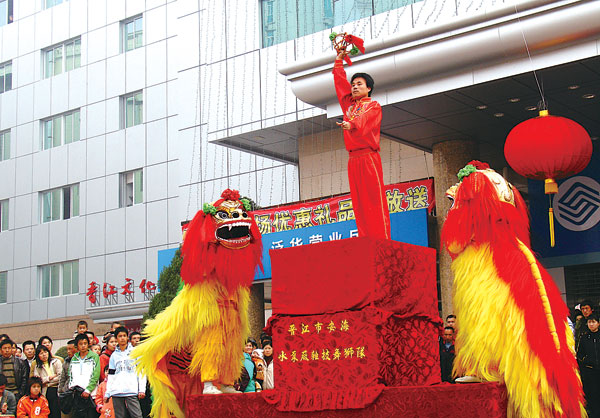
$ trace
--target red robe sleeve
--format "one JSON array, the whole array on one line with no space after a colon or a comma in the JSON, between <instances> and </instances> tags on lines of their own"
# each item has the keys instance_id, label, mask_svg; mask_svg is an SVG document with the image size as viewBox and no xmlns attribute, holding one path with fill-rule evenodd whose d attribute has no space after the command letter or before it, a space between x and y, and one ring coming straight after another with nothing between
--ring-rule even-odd
<instances>
[{"instance_id":1,"label":"red robe sleeve","mask_svg":"<svg viewBox=\"0 0 600 418\"><path fill-rule=\"evenodd\" d=\"M345 115L348 108L353 103L352 99L351 90L351 86L347 78L345 71L343 67L343 61L336 59L332 73L333 73L336 92L338 99L340 105L345 119Z\"/></svg>"},{"instance_id":2,"label":"red robe sleeve","mask_svg":"<svg viewBox=\"0 0 600 418\"><path fill-rule=\"evenodd\" d=\"M367 110L352 120L350 123L352 127L351 134L356 137L363 138L368 146L372 149L378 151L380 148L380 143L379 131L382 118L382 113L381 106L376 102L371 102Z\"/></svg>"}]
</instances>

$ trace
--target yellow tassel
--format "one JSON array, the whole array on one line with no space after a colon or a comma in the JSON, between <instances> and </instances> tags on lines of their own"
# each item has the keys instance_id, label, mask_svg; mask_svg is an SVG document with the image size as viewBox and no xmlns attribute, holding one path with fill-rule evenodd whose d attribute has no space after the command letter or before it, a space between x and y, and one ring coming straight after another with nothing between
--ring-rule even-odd
<instances>
[{"instance_id":1,"label":"yellow tassel","mask_svg":"<svg viewBox=\"0 0 600 418\"><path fill-rule=\"evenodd\" d=\"M555 240L554 221L553 208L549 208L549 219L550 239L550 246L553 247L555 246Z\"/></svg>"}]
</instances>

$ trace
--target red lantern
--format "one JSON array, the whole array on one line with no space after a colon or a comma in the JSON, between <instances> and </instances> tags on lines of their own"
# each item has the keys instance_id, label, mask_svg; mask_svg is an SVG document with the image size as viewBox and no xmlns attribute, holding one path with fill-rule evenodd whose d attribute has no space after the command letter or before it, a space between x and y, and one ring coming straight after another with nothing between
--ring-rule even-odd
<instances>
[{"instance_id":1,"label":"red lantern","mask_svg":"<svg viewBox=\"0 0 600 418\"><path fill-rule=\"evenodd\" d=\"M575 175L584 169L590 161L593 149L590 137L586 130L579 124L567 118L549 115L547 110L541 110L538 117L522 122L513 128L506 139L504 150L505 157L509 165L518 173L527 178L545 181L545 193L550 195L558 193L558 187L556 180ZM550 234L551 247L554 247L554 225L553 210L550 205L549 212Z\"/></svg>"}]
</instances>

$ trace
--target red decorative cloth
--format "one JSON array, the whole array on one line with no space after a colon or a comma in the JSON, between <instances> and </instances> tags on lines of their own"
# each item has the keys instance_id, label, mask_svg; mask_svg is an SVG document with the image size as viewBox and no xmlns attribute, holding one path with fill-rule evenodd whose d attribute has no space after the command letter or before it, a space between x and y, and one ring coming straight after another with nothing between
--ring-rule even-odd
<instances>
[{"instance_id":1,"label":"red decorative cloth","mask_svg":"<svg viewBox=\"0 0 600 418\"><path fill-rule=\"evenodd\" d=\"M343 129L345 145L350 154L348 165L348 172L350 189L359 237L364 237L368 236L378 238L390 239L390 223L388 206L384 190L383 175L380 157L378 153L380 149L380 127L382 116L381 106L369 97L364 97L357 101L352 97L350 84L347 79L342 60L336 60L333 71L335 88L345 121L350 123L351 130Z\"/></svg>"},{"instance_id":2,"label":"red decorative cloth","mask_svg":"<svg viewBox=\"0 0 600 418\"><path fill-rule=\"evenodd\" d=\"M379 364L380 346L377 339L376 327L386 321L390 314L373 308L366 308L361 310L309 316L276 316L270 323L275 343L274 362L275 380L277 387L267 400L277 405L277 409L289 411L309 411L329 409L362 408L374 401L384 387L379 382Z\"/></svg>"},{"instance_id":3,"label":"red decorative cloth","mask_svg":"<svg viewBox=\"0 0 600 418\"><path fill-rule=\"evenodd\" d=\"M402 316L413 315L428 317L433 320L438 320L435 249L387 240L380 240L369 238L355 238L281 249L270 252L273 272L272 289L272 306L274 314L305 315L335 312L352 309L359 309L369 304Z\"/></svg>"},{"instance_id":4,"label":"red decorative cloth","mask_svg":"<svg viewBox=\"0 0 600 418\"><path fill-rule=\"evenodd\" d=\"M391 387L385 388L381 394L374 402L363 409L347 409L305 412L281 412L265 401L274 391L270 390L259 393L208 395L197 395L188 397L186 412L189 418L229 418L250 417L275 418L398 418L505 418L507 414L507 399L505 386L494 383L461 384L444 384L432 386Z\"/></svg>"}]
</instances>

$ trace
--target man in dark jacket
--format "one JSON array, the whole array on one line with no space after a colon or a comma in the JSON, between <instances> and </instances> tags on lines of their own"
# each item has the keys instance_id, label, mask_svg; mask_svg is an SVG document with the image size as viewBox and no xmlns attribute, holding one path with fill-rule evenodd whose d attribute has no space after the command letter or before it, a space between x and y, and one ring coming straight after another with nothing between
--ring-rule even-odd
<instances>
[{"instance_id":1,"label":"man in dark jacket","mask_svg":"<svg viewBox=\"0 0 600 418\"><path fill-rule=\"evenodd\" d=\"M7 380L6 389L12 391L18 401L26 393L27 389L27 385L30 369L28 363L18 358L12 354L13 341L7 338L0 341L0 348L2 368L0 372L5 376Z\"/></svg>"},{"instance_id":2,"label":"man in dark jacket","mask_svg":"<svg viewBox=\"0 0 600 418\"><path fill-rule=\"evenodd\" d=\"M16 416L17 403L14 394L10 391L6 390L7 378L2 374L0 374L0 416Z\"/></svg>"},{"instance_id":3,"label":"man in dark jacket","mask_svg":"<svg viewBox=\"0 0 600 418\"><path fill-rule=\"evenodd\" d=\"M577 358L579 365L587 407L588 413L590 417L600 417L600 334L599 330L600 326L599 317L597 313L591 313L587 318L587 326L589 329L589 333L583 334L577 348Z\"/></svg>"},{"instance_id":4,"label":"man in dark jacket","mask_svg":"<svg viewBox=\"0 0 600 418\"><path fill-rule=\"evenodd\" d=\"M440 343L440 358L441 374L441 378L443 382L447 382L454 383L452 376L453 363L455 358L454 335L454 330L451 326L446 326L443 331L442 337Z\"/></svg>"}]
</instances>

